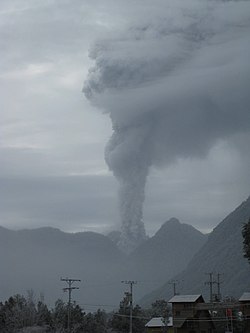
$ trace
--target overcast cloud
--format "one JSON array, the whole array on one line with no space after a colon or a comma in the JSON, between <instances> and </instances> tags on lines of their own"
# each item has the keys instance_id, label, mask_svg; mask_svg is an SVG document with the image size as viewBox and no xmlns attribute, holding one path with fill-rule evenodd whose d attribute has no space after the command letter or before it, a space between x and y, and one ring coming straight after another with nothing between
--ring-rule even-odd
<instances>
[{"instance_id":1,"label":"overcast cloud","mask_svg":"<svg viewBox=\"0 0 250 333\"><path fill-rule=\"evenodd\" d=\"M136 123L143 133L149 129L146 125L153 124L154 129L149 137L150 153L149 173L145 189L144 218L147 233L152 234L166 220L174 216L203 230L210 230L250 194L250 160L249 155L250 133L249 67L250 1L244 1L114 1L24 1L0 1L0 45L1 53L0 76L1 97L0 102L0 196L0 225L11 228L37 227L51 225L66 231L106 231L119 226L117 183L104 160L105 146L112 134L112 125L108 115L101 112L109 112L114 125L124 128ZM85 80L85 90L91 104L81 91ZM125 152L131 143L125 140L124 145ZM89 76L88 68L94 68Z\"/></svg>"}]
</instances>

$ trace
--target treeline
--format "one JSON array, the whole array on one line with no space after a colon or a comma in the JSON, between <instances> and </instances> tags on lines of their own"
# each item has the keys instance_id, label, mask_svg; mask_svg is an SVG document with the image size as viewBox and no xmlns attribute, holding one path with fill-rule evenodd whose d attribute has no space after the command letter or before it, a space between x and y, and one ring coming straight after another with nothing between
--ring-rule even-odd
<instances>
[{"instance_id":1,"label":"treeline","mask_svg":"<svg viewBox=\"0 0 250 333\"><path fill-rule=\"evenodd\" d=\"M3 333L31 333L35 332L40 333L62 333L68 331L68 315L70 309L70 328L72 333L98 333L119 332L124 333L129 331L129 312L130 314L129 304L122 299L119 309L111 313L107 313L103 310L99 309L93 313L86 313L79 305L72 303L69 310L68 304L60 299L56 301L55 306L49 309L42 299L35 301L33 292L28 292L27 298L22 295L16 295L11 297L6 301L0 303L0 332ZM164 316L168 312L167 303L163 299L152 304L152 308L148 310L144 310L137 305L133 309L133 333L143 333L145 330L145 325L147 321L154 316Z\"/></svg>"}]
</instances>

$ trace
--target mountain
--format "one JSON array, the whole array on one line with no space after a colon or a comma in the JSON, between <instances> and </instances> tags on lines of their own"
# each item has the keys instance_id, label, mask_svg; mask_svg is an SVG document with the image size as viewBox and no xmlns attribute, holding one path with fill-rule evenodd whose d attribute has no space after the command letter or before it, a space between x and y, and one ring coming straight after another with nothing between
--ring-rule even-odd
<instances>
[{"instance_id":1,"label":"mountain","mask_svg":"<svg viewBox=\"0 0 250 333\"><path fill-rule=\"evenodd\" d=\"M148 239L141 245L128 257L121 252L110 238L97 233L87 232L72 234L63 232L58 229L48 227L30 230L13 231L0 227L0 264L1 268L0 289L0 300L3 300L17 293L26 294L27 290L33 289L38 297L40 292L44 294L46 303L52 305L57 298L67 299L67 295L61 289L68 286L59 279L65 277L81 279L81 283L75 284L81 289L73 291L73 299L83 306L87 304L96 305L108 309L116 307L119 303L128 287L121 283L122 280L139 280L135 290L135 301L149 291L158 287L174 274L180 272L196 251L203 245L207 237L192 227L181 223L177 219L172 219L163 225L153 237Z\"/></svg>"},{"instance_id":2,"label":"mountain","mask_svg":"<svg viewBox=\"0 0 250 333\"><path fill-rule=\"evenodd\" d=\"M124 255L110 238L93 232L86 232L71 234L50 227L31 230L13 231L0 227L0 263L1 267L0 290L0 301L16 293L24 293L31 288L38 294L42 291L48 304L53 304L56 299L61 298L67 301L67 295L63 294L62 289L67 286L59 278L64 277L82 279L81 283L77 284L81 289L73 291L73 299L86 308L87 304L97 305L104 308L110 305L112 309L118 305L127 286L121 284L121 280L137 280L138 282L134 289L135 302L147 294L142 300L142 304L149 304L156 299L163 298L168 299L172 294L172 287L169 283L171 278L181 282L177 287L179 292L185 294L203 294L206 299L209 293L209 288L203 283L209 279L206 274L211 272L223 274L221 288L223 295L238 297L245 291L250 290L250 266L243 256L242 247L242 224L248 221L250 214L250 197L233 212L224 219L207 237L189 225L180 223L177 219L173 218L163 224L153 237L149 238L128 256ZM115 233L113 239L118 238Z\"/></svg>"},{"instance_id":3,"label":"mountain","mask_svg":"<svg viewBox=\"0 0 250 333\"><path fill-rule=\"evenodd\" d=\"M175 218L171 218L170 220L164 223L154 236L150 238L139 246L128 258L128 274L131 274L133 278L138 281L136 288L136 293L138 297L154 289L157 285L159 286L179 272L183 270L187 264L207 240L207 236L203 234L193 227L187 224L181 223Z\"/></svg>"},{"instance_id":4,"label":"mountain","mask_svg":"<svg viewBox=\"0 0 250 333\"><path fill-rule=\"evenodd\" d=\"M109 239L103 235L91 232L86 232L73 234L65 233L57 229L47 227L33 230L10 231L4 228L0 228L0 264L1 268L0 289L0 300L4 300L11 295L18 293L26 294L26 291L32 289L39 295L40 292L44 293L45 301L52 305L56 299L61 298L67 300L67 295L63 294L62 288L68 286L59 279L62 277L81 279L81 283L76 284L81 288L73 293L73 299L79 301L83 306L84 303L103 304L103 299L106 304L114 304L117 300L117 294L122 295L122 287L120 284L125 257Z\"/></svg>"},{"instance_id":5,"label":"mountain","mask_svg":"<svg viewBox=\"0 0 250 333\"><path fill-rule=\"evenodd\" d=\"M209 290L208 286L204 282L209 280L209 276L205 274L212 272L216 274L220 273L222 282L221 287L222 296L232 296L237 298L245 291L250 291L250 266L247 261L243 256L243 247L242 228L243 224L247 222L250 216L250 197L224 219L212 232L209 236L207 241L201 249L196 254L183 271L175 276L174 279L180 282L178 291L182 294L203 294L208 300ZM141 301L142 304L150 304L153 300L161 298L169 299L172 295L172 291L167 281L162 287L147 295Z\"/></svg>"}]
</instances>

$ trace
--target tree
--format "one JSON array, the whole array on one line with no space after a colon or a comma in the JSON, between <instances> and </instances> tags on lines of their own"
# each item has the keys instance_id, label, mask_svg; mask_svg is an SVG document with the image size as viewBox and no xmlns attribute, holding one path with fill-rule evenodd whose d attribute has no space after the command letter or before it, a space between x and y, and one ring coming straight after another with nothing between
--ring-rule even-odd
<instances>
[{"instance_id":1,"label":"tree","mask_svg":"<svg viewBox=\"0 0 250 333\"><path fill-rule=\"evenodd\" d=\"M25 326L27 322L27 304L26 300L23 296L19 295L14 295L16 296L10 297L3 305L1 302L0 315L0 324L1 332L4 333L13 333L17 331L19 329Z\"/></svg>"},{"instance_id":2,"label":"tree","mask_svg":"<svg viewBox=\"0 0 250 333\"><path fill-rule=\"evenodd\" d=\"M74 333L79 333L83 332L84 328L84 318L85 314L80 306L75 303L74 303L72 304L71 305L71 331Z\"/></svg>"},{"instance_id":3,"label":"tree","mask_svg":"<svg viewBox=\"0 0 250 333\"><path fill-rule=\"evenodd\" d=\"M118 332L124 332L124 333L129 331L129 313L130 315L129 307L127 301L125 304L124 300L120 302L120 306L118 311L114 313L110 321L110 325L113 331Z\"/></svg>"},{"instance_id":4,"label":"tree","mask_svg":"<svg viewBox=\"0 0 250 333\"><path fill-rule=\"evenodd\" d=\"M48 308L46 304L42 301L38 301L37 306L37 325L42 326L47 325L52 326L52 320L51 313Z\"/></svg>"},{"instance_id":5,"label":"tree","mask_svg":"<svg viewBox=\"0 0 250 333\"><path fill-rule=\"evenodd\" d=\"M94 315L94 322L96 323L95 332L96 333L105 333L107 330L107 315L105 311L98 309L96 313Z\"/></svg>"},{"instance_id":6,"label":"tree","mask_svg":"<svg viewBox=\"0 0 250 333\"><path fill-rule=\"evenodd\" d=\"M38 302L34 300L34 295L33 291L29 291L26 299L23 295L17 295L10 297L6 302L0 302L0 333L34 332L32 331L41 332L68 332L68 304L59 299L56 301L54 309L50 311L42 298ZM70 331L73 333L83 333L81 332L90 333L107 333L107 315L105 311L99 310L95 313L89 313L86 315L82 308L74 302L71 304Z\"/></svg>"},{"instance_id":7,"label":"tree","mask_svg":"<svg viewBox=\"0 0 250 333\"><path fill-rule=\"evenodd\" d=\"M55 307L52 314L53 326L57 331L62 332L67 332L68 324L68 303L64 303L61 299L58 299L55 304ZM75 303L71 304L71 308L70 313L71 311L70 324L71 332L75 333L79 333L83 331L83 329L86 333L87 331L84 326L85 322L85 314L79 305Z\"/></svg>"},{"instance_id":8,"label":"tree","mask_svg":"<svg viewBox=\"0 0 250 333\"><path fill-rule=\"evenodd\" d=\"M35 294L33 290L31 289L29 290L27 290L26 305L26 324L27 326L31 326L35 324L36 322L37 312L35 302Z\"/></svg>"},{"instance_id":9,"label":"tree","mask_svg":"<svg viewBox=\"0 0 250 333\"><path fill-rule=\"evenodd\" d=\"M149 319L145 317L145 314L141 307L138 305L136 305L133 309L133 332L136 333L141 333L145 331L145 325L148 320Z\"/></svg>"},{"instance_id":10,"label":"tree","mask_svg":"<svg viewBox=\"0 0 250 333\"><path fill-rule=\"evenodd\" d=\"M242 233L243 239L243 249L244 257L248 259L248 260L250 264L250 218L249 218L248 222L243 225Z\"/></svg>"},{"instance_id":11,"label":"tree","mask_svg":"<svg viewBox=\"0 0 250 333\"><path fill-rule=\"evenodd\" d=\"M156 300L156 301L152 303L151 308L151 316L154 317L162 317L164 318L168 316L169 314L169 307L168 302L163 299L159 299L161 300Z\"/></svg>"},{"instance_id":12,"label":"tree","mask_svg":"<svg viewBox=\"0 0 250 333\"><path fill-rule=\"evenodd\" d=\"M113 331L121 333L126 333L129 331L129 327L130 307L129 300L126 294L124 298L120 303L120 307L118 311L114 313L112 318L109 323ZM136 305L133 309L133 314L132 329L134 333L141 333L144 331L147 320L143 311L140 307L141 306Z\"/></svg>"},{"instance_id":13,"label":"tree","mask_svg":"<svg viewBox=\"0 0 250 333\"><path fill-rule=\"evenodd\" d=\"M88 313L84 318L83 331L86 333L94 333L92 332L99 333L103 333L107 332L107 314L103 311L99 309L94 313Z\"/></svg>"},{"instance_id":14,"label":"tree","mask_svg":"<svg viewBox=\"0 0 250 333\"><path fill-rule=\"evenodd\" d=\"M52 315L53 321L53 326L61 332L66 331L67 327L67 314L68 316L67 305L60 299L58 299L55 304Z\"/></svg>"}]
</instances>

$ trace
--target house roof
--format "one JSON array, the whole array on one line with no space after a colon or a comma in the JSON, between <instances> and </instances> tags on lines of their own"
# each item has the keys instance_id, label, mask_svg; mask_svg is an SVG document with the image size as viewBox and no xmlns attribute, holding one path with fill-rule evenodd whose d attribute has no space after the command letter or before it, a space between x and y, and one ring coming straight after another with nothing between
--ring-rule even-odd
<instances>
[{"instance_id":1,"label":"house roof","mask_svg":"<svg viewBox=\"0 0 250 333\"><path fill-rule=\"evenodd\" d=\"M153 318L149 321L149 322L144 325L147 327L164 327L166 326L163 320L163 317L155 317ZM173 326L173 321L172 317L169 317L169 320L167 326Z\"/></svg>"},{"instance_id":2,"label":"house roof","mask_svg":"<svg viewBox=\"0 0 250 333\"><path fill-rule=\"evenodd\" d=\"M244 292L242 296L240 297L239 301L250 301L250 292Z\"/></svg>"},{"instance_id":3,"label":"house roof","mask_svg":"<svg viewBox=\"0 0 250 333\"><path fill-rule=\"evenodd\" d=\"M200 295L176 295L170 299L169 302L170 303L186 303L191 302L189 303L195 302L201 297L203 296ZM203 301L203 298L202 299Z\"/></svg>"}]
</instances>

